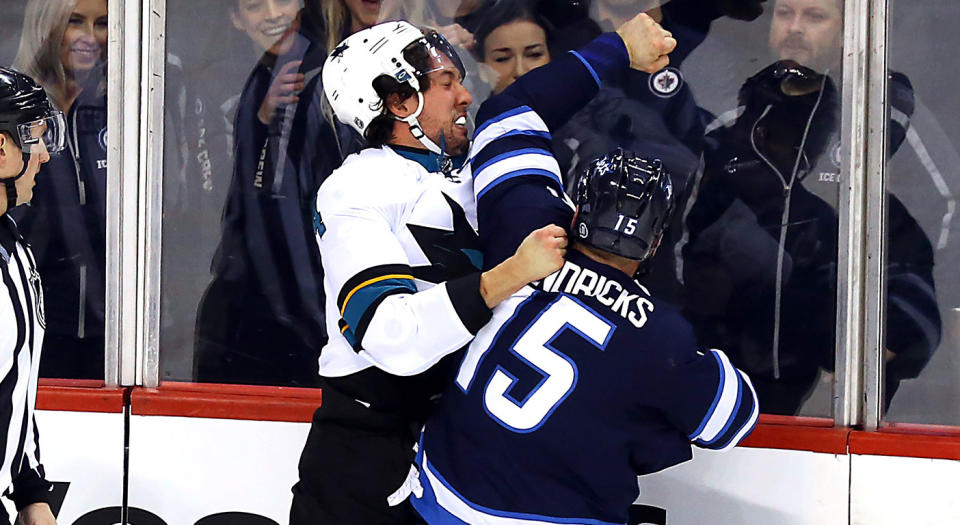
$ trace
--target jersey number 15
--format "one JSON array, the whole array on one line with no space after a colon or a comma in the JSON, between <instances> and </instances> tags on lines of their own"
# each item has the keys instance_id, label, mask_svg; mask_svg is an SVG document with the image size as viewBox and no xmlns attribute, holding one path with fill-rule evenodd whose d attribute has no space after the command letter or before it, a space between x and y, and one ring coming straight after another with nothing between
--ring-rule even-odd
<instances>
[{"instance_id":1,"label":"jersey number 15","mask_svg":"<svg viewBox=\"0 0 960 525\"><path fill-rule=\"evenodd\" d=\"M566 295L561 295L535 318L523 331L509 350L521 360L544 377L535 388L521 400L510 394L519 379L500 365L496 367L487 382L483 394L483 405L488 415L505 427L515 432L526 433L537 430L574 389L578 378L578 368L572 359L552 347L552 343L565 330L571 330L582 338L585 344L604 350L616 326L576 300ZM459 372L457 382L465 392L473 382L481 359L467 359Z\"/></svg>"}]
</instances>

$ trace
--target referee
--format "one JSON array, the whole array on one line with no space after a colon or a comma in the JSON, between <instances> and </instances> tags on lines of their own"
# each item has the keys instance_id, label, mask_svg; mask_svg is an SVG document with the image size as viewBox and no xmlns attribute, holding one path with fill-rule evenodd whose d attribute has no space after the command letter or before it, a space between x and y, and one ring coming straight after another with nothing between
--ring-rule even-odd
<instances>
[{"instance_id":1,"label":"referee","mask_svg":"<svg viewBox=\"0 0 960 525\"><path fill-rule=\"evenodd\" d=\"M19 525L55 525L56 521L47 501L52 485L44 479L44 471L39 459L39 444L34 413L37 390L38 368L45 325L42 289L33 254L20 235L15 222L7 213L11 208L31 202L36 177L41 165L63 148L65 123L62 113L53 109L44 92L30 77L6 68L0 68L0 492L15 503ZM0 523L11 523L11 518L0 505Z\"/></svg>"}]
</instances>

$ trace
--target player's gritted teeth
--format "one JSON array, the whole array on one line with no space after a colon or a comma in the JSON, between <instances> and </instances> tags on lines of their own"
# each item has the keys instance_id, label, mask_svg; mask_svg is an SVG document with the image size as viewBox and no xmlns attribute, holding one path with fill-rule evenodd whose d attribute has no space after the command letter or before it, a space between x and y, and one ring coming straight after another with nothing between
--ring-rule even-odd
<instances>
[{"instance_id":1,"label":"player's gritted teeth","mask_svg":"<svg viewBox=\"0 0 960 525\"><path fill-rule=\"evenodd\" d=\"M460 132L466 137L468 133L467 128L467 114L462 114L454 120L454 129Z\"/></svg>"}]
</instances>

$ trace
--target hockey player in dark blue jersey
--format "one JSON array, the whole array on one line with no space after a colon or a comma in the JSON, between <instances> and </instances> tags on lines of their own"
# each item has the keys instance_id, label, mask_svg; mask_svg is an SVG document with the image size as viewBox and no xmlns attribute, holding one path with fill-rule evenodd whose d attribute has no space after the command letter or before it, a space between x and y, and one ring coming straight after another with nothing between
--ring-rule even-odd
<instances>
[{"instance_id":1,"label":"hockey player in dark blue jersey","mask_svg":"<svg viewBox=\"0 0 960 525\"><path fill-rule=\"evenodd\" d=\"M655 253L673 208L673 189L668 175L660 165L621 151L598 160L580 175L576 187L575 240L564 267L534 288L530 286L495 309L493 319L477 336L460 365L456 379L422 433L416 471L407 479L414 507L429 524L623 524L638 493L636 476L655 472L692 458L690 446L726 450L741 441L757 423L757 397L747 376L732 366L721 350L698 350L690 327L674 307L653 297L630 276Z\"/></svg>"}]
</instances>

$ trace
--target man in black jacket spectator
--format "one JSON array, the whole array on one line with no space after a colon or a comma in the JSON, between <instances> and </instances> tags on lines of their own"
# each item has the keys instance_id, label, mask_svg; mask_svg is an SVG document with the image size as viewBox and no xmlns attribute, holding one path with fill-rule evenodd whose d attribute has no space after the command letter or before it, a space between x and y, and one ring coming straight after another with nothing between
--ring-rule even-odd
<instances>
[{"instance_id":1,"label":"man in black jacket spectator","mask_svg":"<svg viewBox=\"0 0 960 525\"><path fill-rule=\"evenodd\" d=\"M841 98L833 77L839 70L842 46L842 5L834 0L778 0L775 4L769 42L777 61L746 81L739 92L739 107L725 114L707 128L706 168L686 217L688 237L683 248L683 272L687 312L704 344L728 350L732 361L752 376L765 413L796 414L815 385L819 370L833 371L837 293L838 212L841 164L840 129ZM902 379L917 376L939 343L941 328L933 281L933 251L929 240L899 199L888 194L886 280L886 400L887 405ZM913 106L913 89L905 76L891 72L888 85L892 112L906 117L890 121L887 154L892 155L902 145Z\"/></svg>"}]
</instances>

